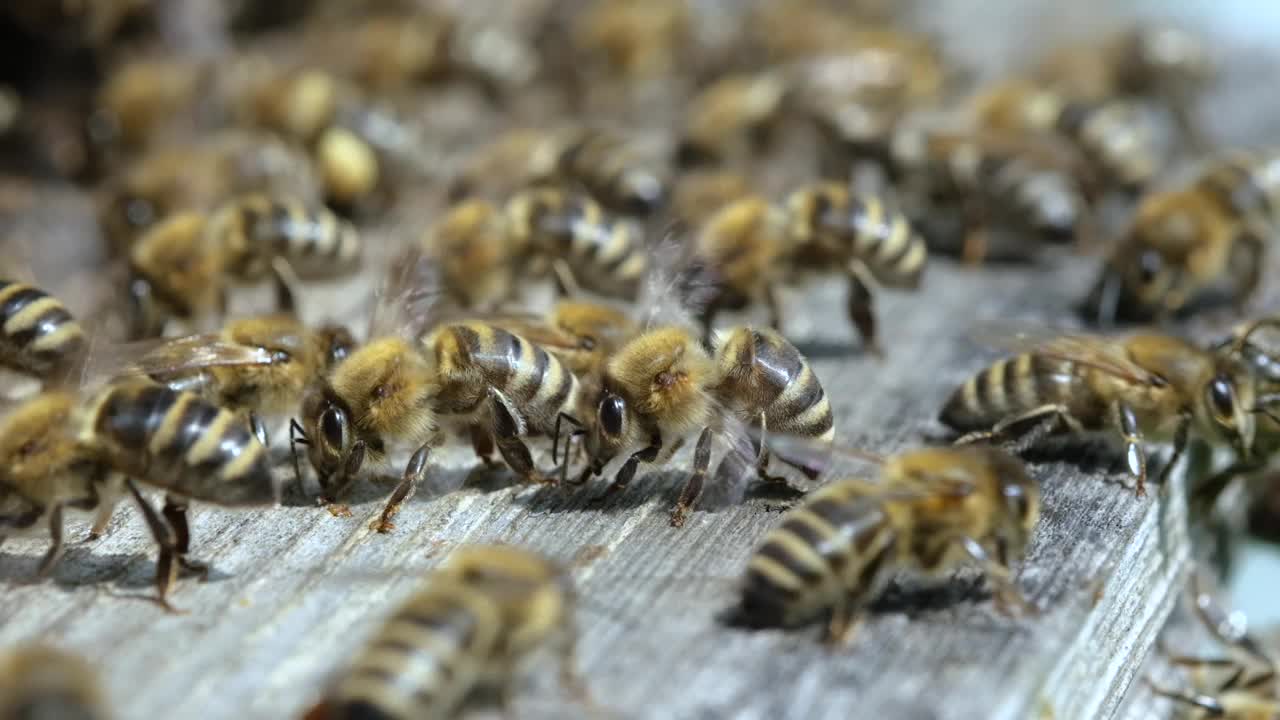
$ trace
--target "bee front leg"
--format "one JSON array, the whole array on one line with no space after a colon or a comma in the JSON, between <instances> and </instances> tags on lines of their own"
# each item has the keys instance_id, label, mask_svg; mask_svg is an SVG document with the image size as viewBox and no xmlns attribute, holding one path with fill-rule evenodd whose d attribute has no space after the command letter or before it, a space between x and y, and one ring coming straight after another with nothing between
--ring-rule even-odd
<instances>
[{"instance_id":1,"label":"bee front leg","mask_svg":"<svg viewBox=\"0 0 1280 720\"><path fill-rule=\"evenodd\" d=\"M337 517L351 517L351 512L349 508L338 503L338 499L346 495L358 477L358 473L363 464L366 452L366 443L362 440L357 440L352 446L351 451L343 465L337 486L326 487L324 494L320 500L320 504L327 506L331 514Z\"/></svg>"},{"instance_id":2,"label":"bee front leg","mask_svg":"<svg viewBox=\"0 0 1280 720\"><path fill-rule=\"evenodd\" d=\"M782 318L781 305L777 293L776 285L772 282L767 282L763 289L763 296L766 307L771 328L782 333Z\"/></svg>"},{"instance_id":3,"label":"bee front leg","mask_svg":"<svg viewBox=\"0 0 1280 720\"><path fill-rule=\"evenodd\" d=\"M1113 403L1111 411L1112 421L1123 442L1126 465L1130 473L1136 480L1135 494L1140 498L1146 495L1145 487L1147 474L1146 467L1146 457L1143 445L1143 438L1135 414L1130 406L1121 402ZM1185 437L1181 444L1185 449L1186 441ZM1175 450L1175 455L1180 455L1182 450Z\"/></svg>"},{"instance_id":4,"label":"bee front leg","mask_svg":"<svg viewBox=\"0 0 1280 720\"><path fill-rule=\"evenodd\" d=\"M156 602L167 611L173 613L182 612L168 602L167 595L176 577L178 568L175 561L177 556L175 539L173 530L142 495L134 481L130 478L125 484L137 504L151 533L159 548L159 555L155 582L157 593Z\"/></svg>"},{"instance_id":5,"label":"bee front leg","mask_svg":"<svg viewBox=\"0 0 1280 720\"><path fill-rule=\"evenodd\" d=\"M269 436L265 425L260 416L254 411L250 410L247 416L247 420L252 433L263 447L269 447Z\"/></svg>"},{"instance_id":6,"label":"bee front leg","mask_svg":"<svg viewBox=\"0 0 1280 720\"><path fill-rule=\"evenodd\" d=\"M516 408L512 407L504 396L496 391L491 391L490 397L493 414L493 426L494 438L499 451L509 467L525 482L546 483L553 481L538 472L529 449L522 438L526 433L527 427L523 417Z\"/></svg>"},{"instance_id":7,"label":"bee front leg","mask_svg":"<svg viewBox=\"0 0 1280 720\"><path fill-rule=\"evenodd\" d=\"M571 269L563 259L555 259L552 264L552 269L554 277L558 296L563 297L577 297L581 295L581 290Z\"/></svg>"},{"instance_id":8,"label":"bee front leg","mask_svg":"<svg viewBox=\"0 0 1280 720\"><path fill-rule=\"evenodd\" d=\"M863 616L853 599L842 593L837 600L831 611L831 615L824 634L824 644L833 649L848 645L856 635L863 622Z\"/></svg>"},{"instance_id":9,"label":"bee front leg","mask_svg":"<svg viewBox=\"0 0 1280 720\"><path fill-rule=\"evenodd\" d=\"M291 315L296 315L297 304L296 299L297 295L296 288L301 287L301 282L289 261L282 257L273 257L270 263L272 278L276 293L276 306L278 310Z\"/></svg>"},{"instance_id":10,"label":"bee front leg","mask_svg":"<svg viewBox=\"0 0 1280 720\"><path fill-rule=\"evenodd\" d=\"M1179 418L1172 442L1172 452L1165 465L1161 470L1158 482L1162 489L1167 487L1167 483L1175 467L1181 459L1187 449L1192 418L1190 414L1183 414Z\"/></svg>"},{"instance_id":11,"label":"bee front leg","mask_svg":"<svg viewBox=\"0 0 1280 720\"><path fill-rule=\"evenodd\" d=\"M613 481L603 494L595 499L596 504L602 502L608 497L624 491L634 477L640 462L650 463L657 459L663 447L663 439L659 433L655 433L651 436L649 445L632 454L616 474Z\"/></svg>"},{"instance_id":12,"label":"bee front leg","mask_svg":"<svg viewBox=\"0 0 1280 720\"><path fill-rule=\"evenodd\" d=\"M52 507L48 518L51 545L41 561L37 571L37 579L47 578L62 557L65 549L64 536L64 506L60 503Z\"/></svg>"},{"instance_id":13,"label":"bee front leg","mask_svg":"<svg viewBox=\"0 0 1280 720\"><path fill-rule=\"evenodd\" d=\"M850 319L862 338L869 352L876 357L883 357L883 351L878 343L876 322L874 310L874 299L872 289L876 284L867 266L860 261L853 261L849 267L849 294L847 300L847 308Z\"/></svg>"},{"instance_id":14,"label":"bee front leg","mask_svg":"<svg viewBox=\"0 0 1280 720\"><path fill-rule=\"evenodd\" d=\"M692 472L671 515L670 524L674 527L682 527L686 520L688 514L697 501L702 492L710 461L712 432L709 427L703 430L696 445Z\"/></svg>"},{"instance_id":15,"label":"bee front leg","mask_svg":"<svg viewBox=\"0 0 1280 720\"><path fill-rule=\"evenodd\" d=\"M207 564L191 560L189 556L191 536L188 515L188 504L186 500L177 498L171 495L166 495L162 512L163 516L173 530L178 563L182 569L197 575L206 580L209 573L209 568Z\"/></svg>"},{"instance_id":16,"label":"bee front leg","mask_svg":"<svg viewBox=\"0 0 1280 720\"><path fill-rule=\"evenodd\" d=\"M1026 615L1040 614L1038 608L1024 596L1003 559L993 558L981 544L972 538L966 537L961 540L962 549L980 565L989 583L993 585L997 608L1005 614L1009 614L1011 608L1017 608L1020 613Z\"/></svg>"},{"instance_id":17,"label":"bee front leg","mask_svg":"<svg viewBox=\"0 0 1280 720\"><path fill-rule=\"evenodd\" d=\"M476 424L471 424L468 429L470 440L474 453L486 468L492 468L497 464L492 455L495 449L492 435L483 426Z\"/></svg>"},{"instance_id":18,"label":"bee front leg","mask_svg":"<svg viewBox=\"0 0 1280 720\"><path fill-rule=\"evenodd\" d=\"M393 530L395 526L392 520L399 511L403 503L411 496L417 484L425 475L426 467L430 452L429 444L422 444L411 457L404 470L400 481L391 495L380 516L373 526L376 531L384 534Z\"/></svg>"}]
</instances>

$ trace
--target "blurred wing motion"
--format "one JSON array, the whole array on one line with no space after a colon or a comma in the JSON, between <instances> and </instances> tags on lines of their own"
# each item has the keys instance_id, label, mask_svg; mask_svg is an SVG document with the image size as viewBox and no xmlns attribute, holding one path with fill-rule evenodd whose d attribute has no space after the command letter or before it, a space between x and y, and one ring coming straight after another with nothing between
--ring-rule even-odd
<instances>
[{"instance_id":1,"label":"blurred wing motion","mask_svg":"<svg viewBox=\"0 0 1280 720\"><path fill-rule=\"evenodd\" d=\"M1048 328L1027 326L983 327L971 335L980 344L1017 353L1030 353L1091 368L1137 384L1164 385L1164 379L1134 363L1128 356L1118 338L1077 333L1065 333Z\"/></svg>"},{"instance_id":2,"label":"blurred wing motion","mask_svg":"<svg viewBox=\"0 0 1280 720\"><path fill-rule=\"evenodd\" d=\"M650 247L648 271L639 292L637 305L642 313L638 319L641 327L648 328L670 325L698 327L697 317L711 301L716 289L692 263L691 243L685 241L688 230L681 222L666 228L660 241Z\"/></svg>"},{"instance_id":3,"label":"blurred wing motion","mask_svg":"<svg viewBox=\"0 0 1280 720\"><path fill-rule=\"evenodd\" d=\"M444 299L443 285L435 264L427 254L414 244L399 253L391 255L385 272L373 292L373 306L369 315L369 324L366 339L391 335L397 335L416 340L438 319L438 307Z\"/></svg>"}]
</instances>

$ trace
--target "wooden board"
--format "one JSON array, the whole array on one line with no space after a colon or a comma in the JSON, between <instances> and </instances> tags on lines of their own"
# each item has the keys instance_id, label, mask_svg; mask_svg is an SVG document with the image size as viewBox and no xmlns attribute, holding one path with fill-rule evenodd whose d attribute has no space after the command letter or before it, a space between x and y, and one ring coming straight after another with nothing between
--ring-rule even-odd
<instances>
[{"instance_id":1,"label":"wooden board","mask_svg":"<svg viewBox=\"0 0 1280 720\"><path fill-rule=\"evenodd\" d=\"M305 503L257 512L195 509L196 552L216 569L210 582L183 581L172 599L189 613L174 617L130 596L149 593L155 553L133 508L119 511L107 537L92 545L75 545L50 582L26 585L45 546L41 540L11 540L0 552L0 646L41 639L81 651L98 665L121 717L281 718L295 716L388 613L451 548L466 542L498 541L530 546L569 563L590 556L575 573L580 592L581 666L598 701L626 718L904 717L941 718L1108 717L1116 710L1169 609L1187 560L1180 503L1135 498L1120 475L1052 461L1033 468L1045 491L1043 519L1018 582L1043 612L1036 618L1012 619L997 614L972 571L925 589L908 582L885 598L851 647L832 652L816 642L816 631L742 631L719 624L750 550L781 517L764 499L693 517L685 529L669 528L666 517L682 482L678 473L647 473L605 508L588 508L586 495L508 486L502 476L479 473L465 489L438 499L420 496L406 506L394 535L378 536L368 526L389 487L370 483L356 489L355 517L341 520ZM910 447L942 432L932 418L951 389L996 355L963 340L971 327L997 318L1058 323L1089 281L1089 262L1063 257L1063 268L967 269L941 262L930 268L922 293L883 292L879 309L889 358L882 363L860 353L844 317L843 286L827 281L784 296L789 333L809 355L835 404L839 437L848 444L884 452ZM517 717L583 717L556 685L548 662L538 662L516 697ZM435 472L469 473L472 460L457 451ZM330 313L342 315L334 304L359 293L329 293Z\"/></svg>"}]
</instances>

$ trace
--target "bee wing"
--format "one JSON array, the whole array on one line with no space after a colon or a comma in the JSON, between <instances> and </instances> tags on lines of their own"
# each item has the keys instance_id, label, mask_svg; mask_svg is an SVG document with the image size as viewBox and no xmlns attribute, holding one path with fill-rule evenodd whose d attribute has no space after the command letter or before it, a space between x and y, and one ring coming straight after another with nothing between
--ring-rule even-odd
<instances>
[{"instance_id":1,"label":"bee wing","mask_svg":"<svg viewBox=\"0 0 1280 720\"><path fill-rule=\"evenodd\" d=\"M749 484L756 476L756 454L748 428L741 422L725 413L720 427L715 432L713 440L724 449L718 454L713 446L712 465L708 470L709 475L700 504L709 509L718 509L738 504L744 499Z\"/></svg>"},{"instance_id":2,"label":"bee wing","mask_svg":"<svg viewBox=\"0 0 1280 720\"><path fill-rule=\"evenodd\" d=\"M1136 384L1161 385L1165 383L1164 379L1133 362L1127 355L1114 337L1076 333L1065 333L1048 328L1027 326L985 327L973 333L973 338L984 345L1019 353L1033 353L1054 359L1070 362L1106 373Z\"/></svg>"},{"instance_id":3,"label":"bee wing","mask_svg":"<svg viewBox=\"0 0 1280 720\"><path fill-rule=\"evenodd\" d=\"M194 335L185 337L93 347L82 376L87 383L99 378L115 378L160 375L220 366L266 365L273 362L272 353L264 348L228 342L215 335Z\"/></svg>"},{"instance_id":4,"label":"bee wing","mask_svg":"<svg viewBox=\"0 0 1280 720\"><path fill-rule=\"evenodd\" d=\"M433 316L438 314L438 308L443 298L443 288L436 266L424 250L414 243L400 252L391 254L386 270L373 291L373 305L369 315L368 338L397 334L416 339L431 325Z\"/></svg>"},{"instance_id":5,"label":"bee wing","mask_svg":"<svg viewBox=\"0 0 1280 720\"><path fill-rule=\"evenodd\" d=\"M648 272L639 293L637 306L642 309L640 324L644 329L667 325L697 326L696 318L710 302L716 289L694 265L691 250L692 244L686 241L689 230L684 224L676 222L666 228L660 241L650 248Z\"/></svg>"},{"instance_id":6,"label":"bee wing","mask_svg":"<svg viewBox=\"0 0 1280 720\"><path fill-rule=\"evenodd\" d=\"M770 433L764 432L758 428L748 428L747 431L757 448L762 442L769 452L785 463L807 472L818 474L825 474L831 471L839 458L864 463L883 464L886 458L881 454L866 450L829 442L822 442L813 438L788 434Z\"/></svg>"}]
</instances>

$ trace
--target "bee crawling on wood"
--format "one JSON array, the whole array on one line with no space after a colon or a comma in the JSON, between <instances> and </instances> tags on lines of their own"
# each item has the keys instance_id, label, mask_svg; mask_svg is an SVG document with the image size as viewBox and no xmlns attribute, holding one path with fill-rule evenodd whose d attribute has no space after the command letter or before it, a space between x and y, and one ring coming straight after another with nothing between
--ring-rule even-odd
<instances>
[{"instance_id":1,"label":"bee crawling on wood","mask_svg":"<svg viewBox=\"0 0 1280 720\"><path fill-rule=\"evenodd\" d=\"M0 655L0 720L106 720L113 715L108 709L104 692L93 667L83 658L55 648L42 646L24 646Z\"/></svg>"},{"instance_id":2,"label":"bee crawling on wood","mask_svg":"<svg viewBox=\"0 0 1280 720\"><path fill-rule=\"evenodd\" d=\"M306 715L307 720L451 718L477 689L496 689L506 705L523 668L543 649L553 649L559 657L561 682L581 702L591 705L587 689L578 676L575 657L576 635L573 619L574 596L563 570L538 554L508 545L459 547L427 580L424 586L394 613L350 664L337 675L324 699Z\"/></svg>"},{"instance_id":3,"label":"bee crawling on wood","mask_svg":"<svg viewBox=\"0 0 1280 720\"><path fill-rule=\"evenodd\" d=\"M997 362L968 380L951 395L938 416L945 425L964 434L958 444L1012 437L1032 438L1053 431L1074 435L1098 432L1115 433L1123 443L1127 468L1136 480L1136 494L1145 495L1147 468L1145 443L1171 441L1173 452L1161 474L1162 483L1177 463L1193 434L1211 444L1228 447L1240 457L1252 457L1257 421L1256 383L1253 372L1238 359L1214 353L1179 338L1158 334L1138 334L1120 338L1025 332L993 339L1018 350L1021 354Z\"/></svg>"},{"instance_id":4,"label":"bee crawling on wood","mask_svg":"<svg viewBox=\"0 0 1280 720\"><path fill-rule=\"evenodd\" d=\"M749 561L735 620L747 626L794 626L810 622L827 610L831 614L825 637L834 644L847 641L857 627L867 606L902 572L916 570L935 576L966 564L977 564L993 587L1000 608L1036 612L1017 586L1011 568L1022 560L1039 518L1040 488L1020 461L1000 449L987 446L913 449L882 460L878 479L848 478L832 480L785 514L779 526L769 533ZM795 445L793 440L782 439L781 446ZM857 459L870 459L860 452Z\"/></svg>"}]
</instances>

